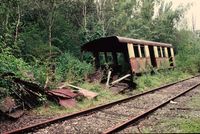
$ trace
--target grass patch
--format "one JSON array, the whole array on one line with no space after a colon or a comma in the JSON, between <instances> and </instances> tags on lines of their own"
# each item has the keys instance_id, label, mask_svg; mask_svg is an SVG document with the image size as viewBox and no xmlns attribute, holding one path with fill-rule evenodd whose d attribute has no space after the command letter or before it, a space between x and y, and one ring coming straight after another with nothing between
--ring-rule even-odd
<instances>
[{"instance_id":1,"label":"grass patch","mask_svg":"<svg viewBox=\"0 0 200 134\"><path fill-rule=\"evenodd\" d=\"M200 119L196 118L185 119L183 118L175 118L173 119L169 119L171 120L167 119L162 121L160 121L158 125L153 127L154 128L144 128L142 131L142 132L147 133L199 133L200 131Z\"/></svg>"},{"instance_id":2,"label":"grass patch","mask_svg":"<svg viewBox=\"0 0 200 134\"><path fill-rule=\"evenodd\" d=\"M138 83L137 87L137 90L142 91L153 88L158 87L162 85L170 83L181 80L187 78L191 76L189 73L185 72L183 72L177 69L172 69L174 70L165 70L157 72L156 71L154 75L152 75L149 73L145 74L140 77L139 76L136 80L137 85Z\"/></svg>"},{"instance_id":3,"label":"grass patch","mask_svg":"<svg viewBox=\"0 0 200 134\"><path fill-rule=\"evenodd\" d=\"M192 97L192 100L187 103L187 106L193 108L199 108L200 106L200 95L199 95Z\"/></svg>"}]
</instances>

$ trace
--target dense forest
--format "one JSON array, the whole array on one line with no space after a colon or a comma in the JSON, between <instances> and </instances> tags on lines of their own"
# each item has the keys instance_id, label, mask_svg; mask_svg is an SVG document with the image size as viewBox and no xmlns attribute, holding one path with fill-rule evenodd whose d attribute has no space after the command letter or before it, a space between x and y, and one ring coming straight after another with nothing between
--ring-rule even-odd
<instances>
[{"instance_id":1,"label":"dense forest","mask_svg":"<svg viewBox=\"0 0 200 134\"><path fill-rule=\"evenodd\" d=\"M172 9L172 2L167 2L163 0L0 0L0 49L0 84L1 90L0 97L6 96L10 93L8 81L2 78L3 74L10 72L21 78L37 82L44 86L51 85L51 82L72 81L79 82L92 71L92 63L87 63L90 62L91 57L87 56L84 57L84 61L79 61L80 53L80 46L89 41L102 37L116 35L138 39L142 39L160 42L172 43L175 48L177 68L184 72L197 73L200 69L199 67L200 63L198 59L200 50L199 39L195 32L188 30L186 24L179 25L182 19L187 11L187 7L179 7L176 9ZM55 72L51 73L51 64L55 65ZM52 81L52 75L55 77Z\"/></svg>"}]
</instances>

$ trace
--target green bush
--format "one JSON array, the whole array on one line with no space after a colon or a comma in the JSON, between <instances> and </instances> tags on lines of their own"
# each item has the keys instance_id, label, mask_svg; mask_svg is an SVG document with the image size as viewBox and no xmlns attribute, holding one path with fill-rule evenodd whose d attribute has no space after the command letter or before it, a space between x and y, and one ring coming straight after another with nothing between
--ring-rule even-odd
<instances>
[{"instance_id":1,"label":"green bush","mask_svg":"<svg viewBox=\"0 0 200 134\"><path fill-rule=\"evenodd\" d=\"M20 58L16 58L16 57L10 54L0 53L0 75L2 75L4 73L11 72L9 73L14 73L17 77L26 78L27 78L27 73L30 72L31 72L31 66L30 66Z\"/></svg>"},{"instance_id":2,"label":"green bush","mask_svg":"<svg viewBox=\"0 0 200 134\"><path fill-rule=\"evenodd\" d=\"M191 74L195 74L199 72L200 72L200 61L199 59L200 55L199 50L200 52L200 38L196 36L196 34L192 32L184 30L180 30L182 31L179 31L177 38L178 36L178 38L176 46L177 48L176 62L178 69L179 67L181 71L190 73Z\"/></svg>"},{"instance_id":3,"label":"green bush","mask_svg":"<svg viewBox=\"0 0 200 134\"><path fill-rule=\"evenodd\" d=\"M57 62L56 69L56 80L59 81L82 81L88 74L92 72L92 68L91 64L89 64L83 61L82 63L80 60L73 56L69 53L64 53L57 59L56 64Z\"/></svg>"},{"instance_id":4,"label":"green bush","mask_svg":"<svg viewBox=\"0 0 200 134\"><path fill-rule=\"evenodd\" d=\"M28 72L31 72L31 67L20 58L17 58L9 53L0 53L0 91L0 99L11 94L14 91L11 91L15 88L12 86L14 86L10 80L11 79L6 79L1 77L3 74L8 73L12 73L16 74L14 75L23 79L29 79Z\"/></svg>"}]
</instances>

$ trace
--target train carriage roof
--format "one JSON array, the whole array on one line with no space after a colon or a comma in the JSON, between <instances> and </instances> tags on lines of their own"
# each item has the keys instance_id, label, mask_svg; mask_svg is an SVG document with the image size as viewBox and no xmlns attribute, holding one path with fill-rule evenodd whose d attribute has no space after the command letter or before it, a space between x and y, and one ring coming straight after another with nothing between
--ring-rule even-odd
<instances>
[{"instance_id":1,"label":"train carriage roof","mask_svg":"<svg viewBox=\"0 0 200 134\"><path fill-rule=\"evenodd\" d=\"M87 51L96 52L94 51L101 52L122 52L127 50L126 44L128 43L137 44L146 45L155 46L172 47L172 45L167 43L161 43L157 42L149 41L142 40L129 38L117 36L111 36L109 37L105 37L97 39L94 40L83 45L81 48L82 51Z\"/></svg>"}]
</instances>

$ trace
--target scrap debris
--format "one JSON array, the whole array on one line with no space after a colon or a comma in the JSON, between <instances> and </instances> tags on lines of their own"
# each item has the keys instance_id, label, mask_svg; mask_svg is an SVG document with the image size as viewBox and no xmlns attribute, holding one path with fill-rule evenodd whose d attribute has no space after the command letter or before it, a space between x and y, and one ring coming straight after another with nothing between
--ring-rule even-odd
<instances>
[{"instance_id":1,"label":"scrap debris","mask_svg":"<svg viewBox=\"0 0 200 134\"><path fill-rule=\"evenodd\" d=\"M0 114L6 115L12 118L17 118L21 117L24 113L24 109L26 108L30 109L36 106L42 102L41 100L44 99L43 96L47 96L47 99L54 100L60 105L66 108L70 108L75 106L77 101L79 101L83 99L84 98L91 99L95 98L99 95L98 94L88 90L69 84L66 84L66 83L57 89L51 90L47 90L43 87L38 84L25 80L18 78L12 73L7 73L5 74L0 76L1 80L2 79L8 80L11 85L12 85L11 89L10 89L12 93L9 95L13 97L7 97L3 99L0 103Z\"/></svg>"},{"instance_id":2,"label":"scrap debris","mask_svg":"<svg viewBox=\"0 0 200 134\"><path fill-rule=\"evenodd\" d=\"M98 95L97 93L84 89L80 87L75 86L67 83L62 83L62 85L58 87L60 88L58 89L47 91L47 94L52 97L56 99L56 100L60 105L65 107L66 108L72 107L75 106L77 100L78 101L84 99L82 98L92 99L96 98ZM74 88L75 90L71 89Z\"/></svg>"},{"instance_id":3,"label":"scrap debris","mask_svg":"<svg viewBox=\"0 0 200 134\"><path fill-rule=\"evenodd\" d=\"M0 111L4 113L10 117L13 118L17 118L21 117L24 113L24 112L23 110L19 110L18 107L20 107L16 105L15 100L11 97L6 97L0 104Z\"/></svg>"},{"instance_id":4,"label":"scrap debris","mask_svg":"<svg viewBox=\"0 0 200 134\"><path fill-rule=\"evenodd\" d=\"M38 105L43 94L44 94L44 90L42 87L35 83L24 80L21 79L16 77L15 74L11 73L6 73L2 75L1 74L0 78L6 81L10 84L10 95L8 95L13 97L8 97L4 98L1 102L0 109L0 113L4 115L8 116L12 118L18 118L22 116L24 112L24 110L23 110L25 107L29 109L34 107Z\"/></svg>"},{"instance_id":5,"label":"scrap debris","mask_svg":"<svg viewBox=\"0 0 200 134\"><path fill-rule=\"evenodd\" d=\"M61 88L63 89L58 89L47 91L48 96L52 98L56 99L57 102L62 106L66 108L74 107L76 103L76 100L80 100L78 99L83 98L83 95L79 93L73 92L73 90L68 88Z\"/></svg>"}]
</instances>

